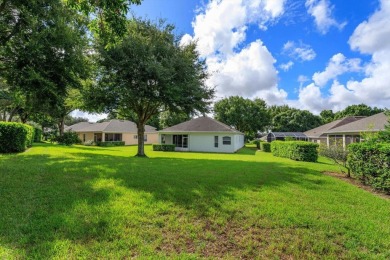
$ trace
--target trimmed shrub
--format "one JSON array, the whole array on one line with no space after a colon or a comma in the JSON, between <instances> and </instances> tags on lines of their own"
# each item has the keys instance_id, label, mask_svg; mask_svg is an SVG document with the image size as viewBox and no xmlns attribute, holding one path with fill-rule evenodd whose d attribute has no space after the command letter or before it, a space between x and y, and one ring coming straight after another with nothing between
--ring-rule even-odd
<instances>
[{"instance_id":1,"label":"trimmed shrub","mask_svg":"<svg viewBox=\"0 0 390 260\"><path fill-rule=\"evenodd\" d=\"M67 132L66 132L61 136L56 137L55 140L60 144L69 146L75 144L79 144L82 142L78 136L79 135L75 132L69 131Z\"/></svg>"},{"instance_id":2,"label":"trimmed shrub","mask_svg":"<svg viewBox=\"0 0 390 260\"><path fill-rule=\"evenodd\" d=\"M153 147L153 151L175 151L175 145L173 144L153 144L152 147Z\"/></svg>"},{"instance_id":3,"label":"trimmed shrub","mask_svg":"<svg viewBox=\"0 0 390 260\"><path fill-rule=\"evenodd\" d=\"M34 128L28 125L20 123L8 122L0 122L0 152L3 153L21 152L26 150L27 148L32 146L34 134Z\"/></svg>"},{"instance_id":4,"label":"trimmed shrub","mask_svg":"<svg viewBox=\"0 0 390 260\"><path fill-rule=\"evenodd\" d=\"M35 127L34 130L34 142L41 142L42 140L43 131L39 128Z\"/></svg>"},{"instance_id":5,"label":"trimmed shrub","mask_svg":"<svg viewBox=\"0 0 390 260\"><path fill-rule=\"evenodd\" d=\"M317 149L319 145L315 143L313 143L302 141L273 141L271 144L271 151L274 156L289 158L293 160L301 161L316 162L318 158L318 153Z\"/></svg>"},{"instance_id":6,"label":"trimmed shrub","mask_svg":"<svg viewBox=\"0 0 390 260\"><path fill-rule=\"evenodd\" d=\"M122 146L125 146L125 142L123 141L107 141L103 142L97 142L97 146L106 147Z\"/></svg>"},{"instance_id":7,"label":"trimmed shrub","mask_svg":"<svg viewBox=\"0 0 390 260\"><path fill-rule=\"evenodd\" d=\"M260 150L260 142L262 141L258 140L254 140L249 143L254 144L255 144L258 150L259 148Z\"/></svg>"},{"instance_id":8,"label":"trimmed shrub","mask_svg":"<svg viewBox=\"0 0 390 260\"><path fill-rule=\"evenodd\" d=\"M381 190L387 193L390 193L390 144L386 143L374 143L366 142L364 143L353 143L348 146L349 153L347 162L351 170L353 176L360 179L364 183L370 185L377 190Z\"/></svg>"},{"instance_id":9,"label":"trimmed shrub","mask_svg":"<svg viewBox=\"0 0 390 260\"><path fill-rule=\"evenodd\" d=\"M271 152L271 143L265 142L261 142L260 145L261 150L265 152Z\"/></svg>"}]
</instances>

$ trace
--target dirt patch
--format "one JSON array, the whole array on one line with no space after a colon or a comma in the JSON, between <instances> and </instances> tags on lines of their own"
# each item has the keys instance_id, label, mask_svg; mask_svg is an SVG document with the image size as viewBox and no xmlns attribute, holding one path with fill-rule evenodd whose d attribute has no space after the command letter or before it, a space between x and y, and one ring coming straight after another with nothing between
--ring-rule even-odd
<instances>
[{"instance_id":1,"label":"dirt patch","mask_svg":"<svg viewBox=\"0 0 390 260\"><path fill-rule=\"evenodd\" d=\"M329 176L335 177L351 184L360 188L373 194L377 196L385 199L390 200L390 195L374 190L371 186L361 183L360 181L350 177L348 177L344 174L335 172L326 172L328 171L322 173Z\"/></svg>"}]
</instances>

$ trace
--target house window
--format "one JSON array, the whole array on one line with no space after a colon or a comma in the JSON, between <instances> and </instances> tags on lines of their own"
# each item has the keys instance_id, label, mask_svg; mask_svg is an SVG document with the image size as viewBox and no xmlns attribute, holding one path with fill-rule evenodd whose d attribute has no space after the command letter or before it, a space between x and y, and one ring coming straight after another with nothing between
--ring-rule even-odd
<instances>
[{"instance_id":1,"label":"house window","mask_svg":"<svg viewBox=\"0 0 390 260\"><path fill-rule=\"evenodd\" d=\"M188 148L188 135L173 135L173 145L174 143L176 147L187 148Z\"/></svg>"},{"instance_id":2,"label":"house window","mask_svg":"<svg viewBox=\"0 0 390 260\"><path fill-rule=\"evenodd\" d=\"M138 136L136 135L134 135L134 139L138 139Z\"/></svg>"},{"instance_id":3,"label":"house window","mask_svg":"<svg viewBox=\"0 0 390 260\"><path fill-rule=\"evenodd\" d=\"M165 144L166 141L165 138L166 140L165 136L166 135L161 135L161 143L164 144Z\"/></svg>"},{"instance_id":4,"label":"house window","mask_svg":"<svg viewBox=\"0 0 390 260\"><path fill-rule=\"evenodd\" d=\"M223 145L231 145L231 137L227 136L225 136L221 139L223 139Z\"/></svg>"},{"instance_id":5,"label":"house window","mask_svg":"<svg viewBox=\"0 0 390 260\"><path fill-rule=\"evenodd\" d=\"M145 143L147 140L147 135L145 133L144 138Z\"/></svg>"},{"instance_id":6,"label":"house window","mask_svg":"<svg viewBox=\"0 0 390 260\"><path fill-rule=\"evenodd\" d=\"M86 142L86 134L83 134L83 142Z\"/></svg>"},{"instance_id":7,"label":"house window","mask_svg":"<svg viewBox=\"0 0 390 260\"><path fill-rule=\"evenodd\" d=\"M122 141L122 134L110 133L106 133L105 136L105 141Z\"/></svg>"},{"instance_id":8,"label":"house window","mask_svg":"<svg viewBox=\"0 0 390 260\"><path fill-rule=\"evenodd\" d=\"M214 147L218 148L218 136L214 136Z\"/></svg>"}]
</instances>

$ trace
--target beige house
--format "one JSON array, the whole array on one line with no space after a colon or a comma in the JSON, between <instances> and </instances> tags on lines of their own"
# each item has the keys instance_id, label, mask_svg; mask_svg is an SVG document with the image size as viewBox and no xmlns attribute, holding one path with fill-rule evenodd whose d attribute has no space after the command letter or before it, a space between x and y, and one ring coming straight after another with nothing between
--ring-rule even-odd
<instances>
[{"instance_id":1,"label":"beige house","mask_svg":"<svg viewBox=\"0 0 390 260\"><path fill-rule=\"evenodd\" d=\"M361 134L366 133L376 133L385 129L385 126L388 122L388 116L383 112L375 115L363 118L356 121L333 128L324 132L327 137L327 144L328 146L340 143L345 147L349 144L356 142L360 142L361 138L362 138Z\"/></svg>"},{"instance_id":2,"label":"beige house","mask_svg":"<svg viewBox=\"0 0 390 260\"><path fill-rule=\"evenodd\" d=\"M235 152L244 146L244 134L214 119L207 117L198 117L200 118L193 119L159 131L159 144L173 144L176 146L175 151L217 152L222 153L233 153Z\"/></svg>"},{"instance_id":3,"label":"beige house","mask_svg":"<svg viewBox=\"0 0 390 260\"><path fill-rule=\"evenodd\" d=\"M65 131L72 131L76 132L83 143L92 141L96 142L115 141L124 141L126 145L134 145L138 144L137 127L135 123L127 120L111 120L106 122L98 123L81 122L65 128ZM145 127L145 134L144 138L145 144L150 144L158 142L158 133L155 128L147 125Z\"/></svg>"},{"instance_id":4,"label":"beige house","mask_svg":"<svg viewBox=\"0 0 390 260\"><path fill-rule=\"evenodd\" d=\"M363 116L349 116L344 118L337 120L331 122L305 132L304 133L307 137L309 142L314 142L320 144L327 144L327 136L326 132L339 127L359 120L365 117Z\"/></svg>"}]
</instances>

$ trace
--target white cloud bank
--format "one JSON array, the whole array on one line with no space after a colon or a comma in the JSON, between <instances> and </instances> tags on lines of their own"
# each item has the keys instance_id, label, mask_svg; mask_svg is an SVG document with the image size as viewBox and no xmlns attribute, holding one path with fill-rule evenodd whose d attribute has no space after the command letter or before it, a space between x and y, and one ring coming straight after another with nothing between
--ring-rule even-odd
<instances>
[{"instance_id":1,"label":"white cloud bank","mask_svg":"<svg viewBox=\"0 0 390 260\"><path fill-rule=\"evenodd\" d=\"M192 25L194 29L194 36L184 35L180 44L185 44L192 40L196 40L198 45L198 50L201 56L206 59L207 65L211 76L208 80L208 85L216 87L218 97L222 97L232 95L240 95L246 97L252 97L257 96L263 98L270 104L281 103L287 98L287 93L277 87L277 71L274 65L276 61L262 41L258 39L244 46L242 46L246 39L247 29L249 25L256 25L261 29L266 30L268 26L277 20L284 12L284 5L287 0L216 0L210 2L201 10L197 14Z\"/></svg>"},{"instance_id":2,"label":"white cloud bank","mask_svg":"<svg viewBox=\"0 0 390 260\"><path fill-rule=\"evenodd\" d=\"M313 74L313 83L300 89L299 98L299 102L307 109L318 112L325 108L331 108L335 110L340 110L351 104L364 103L373 106L386 107L390 107L390 89L389 85L390 79L390 26L390 1L386 0L382 0L380 9L373 14L368 20L361 23L355 30L349 39L349 43L352 49L372 56L371 61L363 67L359 59L348 59L341 54L337 54L332 57L324 71ZM337 80L337 76L347 72L355 72L362 71L365 77L361 80L349 80L343 85ZM320 87L324 85L331 80L334 82L330 88L328 97L321 97Z\"/></svg>"}]
</instances>

